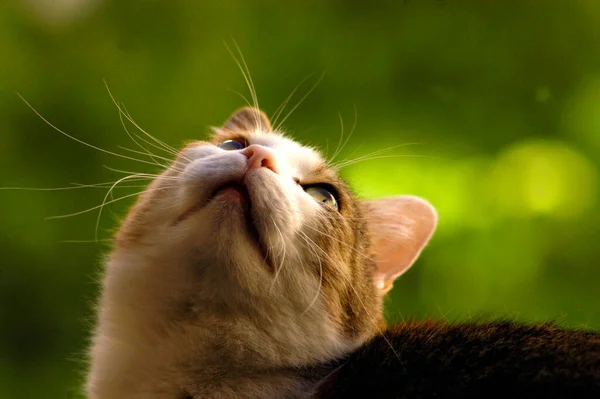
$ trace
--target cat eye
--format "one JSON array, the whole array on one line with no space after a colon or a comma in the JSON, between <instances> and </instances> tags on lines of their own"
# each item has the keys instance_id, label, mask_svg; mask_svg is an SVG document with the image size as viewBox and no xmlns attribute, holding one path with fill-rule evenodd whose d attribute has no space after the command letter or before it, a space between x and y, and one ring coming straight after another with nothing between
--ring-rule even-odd
<instances>
[{"instance_id":1,"label":"cat eye","mask_svg":"<svg viewBox=\"0 0 600 399\"><path fill-rule=\"evenodd\" d=\"M239 150L243 149L247 146L246 143L238 140L228 140L216 145L221 149L229 151L234 150Z\"/></svg>"},{"instance_id":2,"label":"cat eye","mask_svg":"<svg viewBox=\"0 0 600 399\"><path fill-rule=\"evenodd\" d=\"M326 188L321 186L309 186L305 188L305 192L311 196L317 201L335 210L339 210L339 205L334 194Z\"/></svg>"}]
</instances>

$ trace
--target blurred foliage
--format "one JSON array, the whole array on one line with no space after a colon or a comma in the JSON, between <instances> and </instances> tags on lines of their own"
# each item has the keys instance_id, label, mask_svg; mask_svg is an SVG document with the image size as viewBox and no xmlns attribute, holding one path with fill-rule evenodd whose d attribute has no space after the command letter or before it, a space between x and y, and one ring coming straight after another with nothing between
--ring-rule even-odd
<instances>
[{"instance_id":1,"label":"blurred foliage","mask_svg":"<svg viewBox=\"0 0 600 399\"><path fill-rule=\"evenodd\" d=\"M428 198L440 211L440 229L416 266L398 281L387 304L389 319L432 316L449 320L506 317L529 321L555 320L571 327L600 329L600 206L597 200L600 156L600 3L588 1L537 2L427 1L347 2L187 1L24 0L0 6L0 187L56 187L114 181L124 175L107 169L153 172L158 168L97 151L69 139L44 123L14 94L18 92L55 126L89 144L137 157L118 146L132 147L102 80L142 127L172 145L204 137L210 125L217 125L244 102L235 92L247 94L245 81L223 43L237 41L249 66L263 110L270 114L308 76L286 109L290 110L326 70L324 79L284 123L288 132L301 141L333 151L341 135L340 114L346 137L354 131L338 159L360 159L342 170L357 192L366 197L408 193ZM58 220L44 220L50 216L74 213L101 204L107 189L90 188L61 191L0 190L0 398L70 398L78 393L99 270L111 231L134 198L118 201L105 208L98 231L100 243L70 242L94 240L97 211ZM134 194L137 188L120 189L115 196ZM382 149L368 160L357 158Z\"/></svg>"}]
</instances>

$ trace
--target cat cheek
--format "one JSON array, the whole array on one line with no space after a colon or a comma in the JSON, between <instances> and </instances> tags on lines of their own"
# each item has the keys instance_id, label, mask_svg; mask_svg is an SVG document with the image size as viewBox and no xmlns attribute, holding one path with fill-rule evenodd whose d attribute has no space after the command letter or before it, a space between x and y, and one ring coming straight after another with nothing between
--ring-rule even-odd
<instances>
[{"instance_id":1,"label":"cat cheek","mask_svg":"<svg viewBox=\"0 0 600 399\"><path fill-rule=\"evenodd\" d=\"M184 168L189 164L194 162L195 160L218 154L221 151L217 147L207 142L193 142L184 147L178 154L172 166L173 169L178 169L180 170Z\"/></svg>"},{"instance_id":2,"label":"cat cheek","mask_svg":"<svg viewBox=\"0 0 600 399\"><path fill-rule=\"evenodd\" d=\"M245 173L246 167L246 157L238 152L223 152L196 159L186 167L184 171L180 173L182 181L185 185L189 185L194 186L198 185L209 186L218 186L234 179L241 179Z\"/></svg>"},{"instance_id":3,"label":"cat cheek","mask_svg":"<svg viewBox=\"0 0 600 399\"><path fill-rule=\"evenodd\" d=\"M190 159L199 159L214 155L219 154L223 152L223 150L209 143L202 143L189 149L185 155Z\"/></svg>"},{"instance_id":4,"label":"cat cheek","mask_svg":"<svg viewBox=\"0 0 600 399\"><path fill-rule=\"evenodd\" d=\"M297 203L297 208L296 212L299 225L301 229L311 236L314 234L315 230L319 230L323 229L319 225L319 221L321 217L320 213L322 210L319 204L311 198L307 196L303 191L296 199Z\"/></svg>"}]
</instances>

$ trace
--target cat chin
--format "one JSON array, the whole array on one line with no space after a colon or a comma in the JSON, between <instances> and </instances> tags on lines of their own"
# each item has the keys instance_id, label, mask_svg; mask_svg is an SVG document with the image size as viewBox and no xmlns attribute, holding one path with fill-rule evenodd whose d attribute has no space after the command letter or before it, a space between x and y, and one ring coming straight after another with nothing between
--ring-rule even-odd
<instances>
[{"instance_id":1,"label":"cat chin","mask_svg":"<svg viewBox=\"0 0 600 399\"><path fill-rule=\"evenodd\" d=\"M217 189L213 195L213 199L219 199L222 201L233 202L238 203L242 206L248 206L250 201L249 197L248 192L245 186L239 183L234 182L225 185Z\"/></svg>"},{"instance_id":2,"label":"cat chin","mask_svg":"<svg viewBox=\"0 0 600 399\"><path fill-rule=\"evenodd\" d=\"M250 215L250 200L247 189L241 184L233 182L220 187L217 189L208 202L209 211L215 212L219 219L226 219L230 214L234 219L239 214Z\"/></svg>"},{"instance_id":3,"label":"cat chin","mask_svg":"<svg viewBox=\"0 0 600 399\"><path fill-rule=\"evenodd\" d=\"M252 259L256 257L256 261L264 265L270 271L274 270L272 260L267 250L267 245L263 237L256 228L250 201L248 193L243 186L236 184L228 184L217 191L202 213L210 215L211 223L214 233L215 248L228 258L230 252L238 252L249 255L243 257Z\"/></svg>"}]
</instances>

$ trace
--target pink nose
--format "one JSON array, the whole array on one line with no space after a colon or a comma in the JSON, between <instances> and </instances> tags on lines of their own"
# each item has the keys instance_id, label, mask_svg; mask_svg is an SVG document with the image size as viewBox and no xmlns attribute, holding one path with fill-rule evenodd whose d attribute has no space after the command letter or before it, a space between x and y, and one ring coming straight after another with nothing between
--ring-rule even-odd
<instances>
[{"instance_id":1,"label":"pink nose","mask_svg":"<svg viewBox=\"0 0 600 399\"><path fill-rule=\"evenodd\" d=\"M275 155L271 149L267 147L255 144L252 144L243 150L242 153L248 157L248 169L257 169L262 167L266 167L275 173L279 174L279 170L276 159Z\"/></svg>"}]
</instances>

